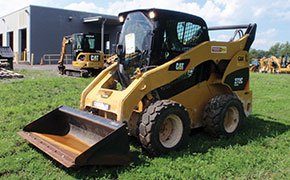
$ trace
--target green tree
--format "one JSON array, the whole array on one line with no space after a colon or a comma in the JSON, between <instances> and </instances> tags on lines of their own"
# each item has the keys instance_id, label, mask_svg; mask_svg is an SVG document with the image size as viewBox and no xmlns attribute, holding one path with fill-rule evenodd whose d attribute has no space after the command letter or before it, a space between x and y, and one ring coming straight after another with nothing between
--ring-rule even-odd
<instances>
[{"instance_id":1,"label":"green tree","mask_svg":"<svg viewBox=\"0 0 290 180\"><path fill-rule=\"evenodd\" d=\"M277 43L270 47L269 51L269 55L272 56L272 55L277 57L281 57L283 55L290 56L290 45L288 41L285 43Z\"/></svg>"},{"instance_id":2,"label":"green tree","mask_svg":"<svg viewBox=\"0 0 290 180\"><path fill-rule=\"evenodd\" d=\"M265 56L268 56L268 52L263 50L251 49L249 53L250 53L250 58L253 59L260 59Z\"/></svg>"},{"instance_id":3,"label":"green tree","mask_svg":"<svg viewBox=\"0 0 290 180\"><path fill-rule=\"evenodd\" d=\"M279 57L281 53L281 47L284 45L280 43L278 43L274 44L274 45L270 47L269 51L269 55L272 56L274 56Z\"/></svg>"},{"instance_id":4,"label":"green tree","mask_svg":"<svg viewBox=\"0 0 290 180\"><path fill-rule=\"evenodd\" d=\"M290 43L288 41L285 43L276 43L270 47L268 51L261 50L257 49L251 48L249 54L250 52L250 58L253 59L261 59L263 57L268 57L273 56L280 57L284 55L284 56L288 56L290 59Z\"/></svg>"},{"instance_id":5,"label":"green tree","mask_svg":"<svg viewBox=\"0 0 290 180\"><path fill-rule=\"evenodd\" d=\"M280 56L285 55L286 56L290 56L290 45L288 41L284 44L283 45L281 48Z\"/></svg>"}]
</instances>

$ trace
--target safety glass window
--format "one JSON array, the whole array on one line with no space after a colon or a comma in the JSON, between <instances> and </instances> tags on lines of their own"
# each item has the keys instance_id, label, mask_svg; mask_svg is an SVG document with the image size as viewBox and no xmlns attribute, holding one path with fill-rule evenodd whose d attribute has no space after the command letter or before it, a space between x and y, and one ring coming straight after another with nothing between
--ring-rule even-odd
<instances>
[{"instance_id":1,"label":"safety glass window","mask_svg":"<svg viewBox=\"0 0 290 180\"><path fill-rule=\"evenodd\" d=\"M95 49L95 39L91 38L89 40L88 38L89 45L89 49Z\"/></svg>"},{"instance_id":2,"label":"safety glass window","mask_svg":"<svg viewBox=\"0 0 290 180\"><path fill-rule=\"evenodd\" d=\"M190 22L178 22L177 25L177 34L179 42L184 46L189 46L191 47L197 44L199 40L202 33L201 26L194 24Z\"/></svg>"}]
</instances>

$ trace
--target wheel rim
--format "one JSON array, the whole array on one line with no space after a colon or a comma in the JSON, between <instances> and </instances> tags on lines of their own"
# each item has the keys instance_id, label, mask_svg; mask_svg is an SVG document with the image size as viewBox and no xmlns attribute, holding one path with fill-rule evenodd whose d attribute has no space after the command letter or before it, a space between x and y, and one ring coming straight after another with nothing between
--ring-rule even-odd
<instances>
[{"instance_id":1,"label":"wheel rim","mask_svg":"<svg viewBox=\"0 0 290 180\"><path fill-rule=\"evenodd\" d=\"M177 115L172 114L168 116L167 116L163 122L162 123L159 132L159 138L162 145L167 148L171 148L178 144L179 141L181 140L183 132L183 128L182 121Z\"/></svg>"},{"instance_id":2,"label":"wheel rim","mask_svg":"<svg viewBox=\"0 0 290 180\"><path fill-rule=\"evenodd\" d=\"M239 121L239 112L237 108L233 106L234 107L229 107L226 112L224 119L224 128L227 133L231 133L235 131L237 129Z\"/></svg>"}]
</instances>

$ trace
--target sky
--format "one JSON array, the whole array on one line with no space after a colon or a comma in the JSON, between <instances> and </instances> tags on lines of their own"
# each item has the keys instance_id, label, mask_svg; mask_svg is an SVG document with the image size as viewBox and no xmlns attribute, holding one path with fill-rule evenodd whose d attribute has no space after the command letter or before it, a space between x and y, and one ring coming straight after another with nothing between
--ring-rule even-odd
<instances>
[{"instance_id":1,"label":"sky","mask_svg":"<svg viewBox=\"0 0 290 180\"><path fill-rule=\"evenodd\" d=\"M0 5L1 9L0 13L0 17L30 5L35 5L65 9L114 15L117 15L121 12L134 9L149 8L158 8L178 11L196 15L201 17L206 21L208 26L233 25L242 24L257 23L258 27L255 41L251 48L267 50L273 45L278 42L283 43L290 40L290 0L207 0L62 0L11 0L7 1L1 0ZM230 38L232 34L227 33L226 35L219 34L213 35L215 40L226 40Z\"/></svg>"}]
</instances>

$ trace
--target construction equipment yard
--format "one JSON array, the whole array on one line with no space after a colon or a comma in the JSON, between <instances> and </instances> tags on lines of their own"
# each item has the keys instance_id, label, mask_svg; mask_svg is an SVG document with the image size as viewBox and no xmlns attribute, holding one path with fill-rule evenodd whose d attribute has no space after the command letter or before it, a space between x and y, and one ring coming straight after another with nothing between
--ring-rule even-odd
<instances>
[{"instance_id":1,"label":"construction equipment yard","mask_svg":"<svg viewBox=\"0 0 290 180\"><path fill-rule=\"evenodd\" d=\"M96 22L103 18L101 33L101 50L97 50L98 40L97 33L77 33L63 37L62 48L58 65L34 65L34 60L18 62L19 55L8 46L1 49L0 92L0 130L0 178L7 179L169 179L283 179L289 178L290 158L289 154L290 140L290 75L290 65L287 48L274 56L272 46L268 52L251 48L256 38L260 38L257 32L257 23L209 26L202 17L177 11L153 8L132 10L119 13L115 20L119 20L120 30L116 35L115 52L106 58L104 48L104 25L107 20L100 16L92 18ZM72 59L71 65L64 65L66 52L71 47ZM232 36L223 35L227 39L216 40L214 34L226 33L232 31ZM284 45L279 43L273 47L287 47L289 42ZM110 42L106 42L106 52L110 49ZM73 17L69 16L68 20L72 21Z\"/></svg>"}]
</instances>

